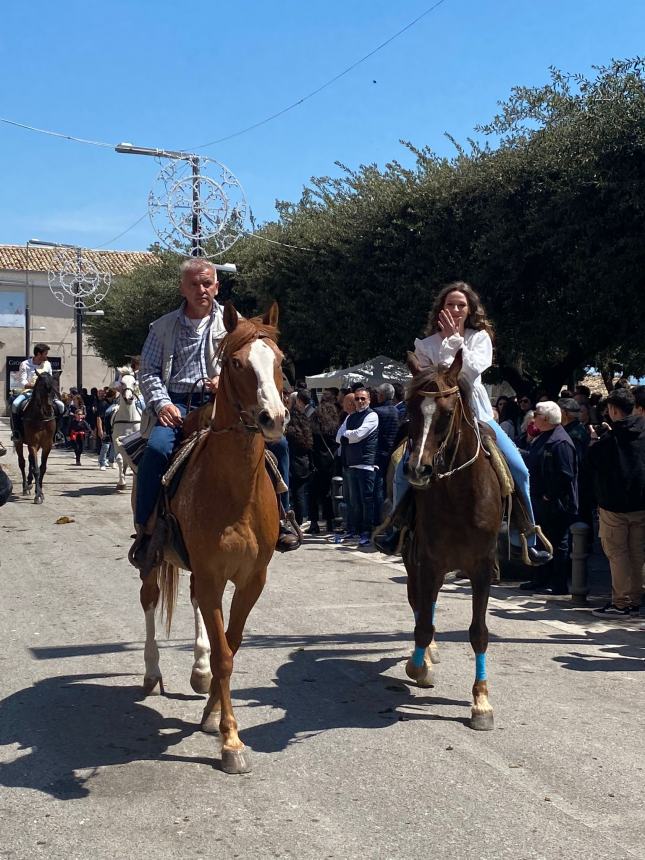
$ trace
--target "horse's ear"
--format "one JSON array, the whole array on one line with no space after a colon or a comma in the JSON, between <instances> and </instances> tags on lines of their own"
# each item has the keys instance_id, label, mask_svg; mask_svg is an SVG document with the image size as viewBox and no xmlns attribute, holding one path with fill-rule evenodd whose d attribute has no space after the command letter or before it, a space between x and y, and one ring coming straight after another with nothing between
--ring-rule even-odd
<instances>
[{"instance_id":1,"label":"horse's ear","mask_svg":"<svg viewBox=\"0 0 645 860\"><path fill-rule=\"evenodd\" d=\"M453 386L458 383L458 378L463 366L463 350L460 348L455 356L446 376L446 381Z\"/></svg>"},{"instance_id":2,"label":"horse's ear","mask_svg":"<svg viewBox=\"0 0 645 860\"><path fill-rule=\"evenodd\" d=\"M233 302L229 300L225 303L223 316L224 324L227 332L230 333L236 329L238 323L239 317L238 313L234 306Z\"/></svg>"},{"instance_id":3,"label":"horse's ear","mask_svg":"<svg viewBox=\"0 0 645 860\"><path fill-rule=\"evenodd\" d=\"M417 356L414 352L407 352L407 366L414 377L421 371L421 366Z\"/></svg>"},{"instance_id":4,"label":"horse's ear","mask_svg":"<svg viewBox=\"0 0 645 860\"><path fill-rule=\"evenodd\" d=\"M264 324L272 327L277 328L279 315L278 303L275 300L268 309L263 316L262 320Z\"/></svg>"}]
</instances>

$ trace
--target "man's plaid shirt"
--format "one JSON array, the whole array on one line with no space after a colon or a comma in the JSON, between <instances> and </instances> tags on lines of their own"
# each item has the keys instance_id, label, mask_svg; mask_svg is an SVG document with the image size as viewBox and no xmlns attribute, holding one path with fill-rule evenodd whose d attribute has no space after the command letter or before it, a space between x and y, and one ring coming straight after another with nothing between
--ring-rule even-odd
<instances>
[{"instance_id":1,"label":"man's plaid shirt","mask_svg":"<svg viewBox=\"0 0 645 860\"><path fill-rule=\"evenodd\" d=\"M164 405L172 402L169 393L178 394L185 394L190 392L197 381L208 376L205 357L207 338L211 336L211 326L215 315L222 312L214 303L209 323L198 332L187 320L184 313L185 305L178 311L179 321L175 338L171 373L167 388L163 380L163 346L152 327L142 349L139 382L146 406L152 407L157 414ZM197 385L194 390L199 393L200 389Z\"/></svg>"}]
</instances>

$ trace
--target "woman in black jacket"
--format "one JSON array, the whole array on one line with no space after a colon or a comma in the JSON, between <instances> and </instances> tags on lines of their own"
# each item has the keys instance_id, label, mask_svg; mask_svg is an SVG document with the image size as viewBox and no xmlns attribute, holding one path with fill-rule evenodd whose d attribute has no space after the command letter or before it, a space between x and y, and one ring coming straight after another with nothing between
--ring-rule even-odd
<instances>
[{"instance_id":1,"label":"woman in black jacket","mask_svg":"<svg viewBox=\"0 0 645 860\"><path fill-rule=\"evenodd\" d=\"M311 420L306 416L305 411L310 402L309 393L305 390L299 390L296 396L290 420L285 430L285 434L289 448L289 461L290 465L289 480L289 493L292 506L297 523L302 524L307 512L307 492L312 470L313 438Z\"/></svg>"},{"instance_id":2,"label":"woman in black jacket","mask_svg":"<svg viewBox=\"0 0 645 860\"><path fill-rule=\"evenodd\" d=\"M312 416L311 421L313 436L313 473L310 480L309 511L311 523L307 533L312 534L320 534L319 519L320 510L322 507L322 517L325 521L327 531L332 532L334 527L331 494L332 478L335 470L336 434L340 424L334 395L326 391L322 396L320 404Z\"/></svg>"}]
</instances>

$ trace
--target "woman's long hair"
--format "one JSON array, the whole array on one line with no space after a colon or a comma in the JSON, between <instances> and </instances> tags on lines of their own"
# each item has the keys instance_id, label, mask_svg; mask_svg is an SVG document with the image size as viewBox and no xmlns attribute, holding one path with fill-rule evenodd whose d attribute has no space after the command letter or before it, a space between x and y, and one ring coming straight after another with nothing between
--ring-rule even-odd
<instances>
[{"instance_id":1,"label":"woman's long hair","mask_svg":"<svg viewBox=\"0 0 645 860\"><path fill-rule=\"evenodd\" d=\"M443 286L437 296L429 313L427 325L424 334L430 335L441 331L439 324L439 315L444 306L446 297L453 291L458 291L464 294L467 300L469 312L465 322L465 328L470 328L478 331L485 330L494 342L494 330L492 324L488 318L480 297L470 285L462 281L454 281Z\"/></svg>"},{"instance_id":2,"label":"woman's long hair","mask_svg":"<svg viewBox=\"0 0 645 860\"><path fill-rule=\"evenodd\" d=\"M313 449L313 434L310 420L295 407L291 413L290 420L285 430L285 434L288 439L308 450Z\"/></svg>"},{"instance_id":3,"label":"woman's long hair","mask_svg":"<svg viewBox=\"0 0 645 860\"><path fill-rule=\"evenodd\" d=\"M328 398L323 394L319 405L312 416L312 421L315 425L315 429L319 430L324 435L331 436L335 436L340 424L338 410L334 400L333 396Z\"/></svg>"}]
</instances>

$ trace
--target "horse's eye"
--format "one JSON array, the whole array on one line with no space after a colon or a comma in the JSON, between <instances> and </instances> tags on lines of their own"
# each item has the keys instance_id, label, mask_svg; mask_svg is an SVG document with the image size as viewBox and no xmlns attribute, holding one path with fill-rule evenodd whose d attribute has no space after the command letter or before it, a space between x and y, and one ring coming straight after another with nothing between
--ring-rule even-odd
<instances>
[{"instance_id":1,"label":"horse's eye","mask_svg":"<svg viewBox=\"0 0 645 860\"><path fill-rule=\"evenodd\" d=\"M241 362L237 358L233 358L232 360L232 364L234 368L234 369L239 370L242 366Z\"/></svg>"}]
</instances>

